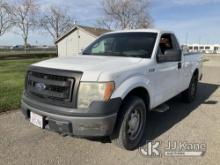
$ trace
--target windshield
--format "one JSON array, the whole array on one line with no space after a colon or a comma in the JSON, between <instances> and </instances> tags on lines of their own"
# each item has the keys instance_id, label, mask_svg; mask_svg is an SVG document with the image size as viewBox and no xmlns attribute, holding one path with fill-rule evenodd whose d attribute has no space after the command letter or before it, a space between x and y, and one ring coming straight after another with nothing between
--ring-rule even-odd
<instances>
[{"instance_id":1,"label":"windshield","mask_svg":"<svg viewBox=\"0 0 220 165\"><path fill-rule=\"evenodd\" d=\"M151 58L151 55L153 50L157 35L156 33L138 33L134 32L136 33L122 33L108 34L101 37L89 46L83 53L83 55L91 55L110 56L115 56L132 57L147 58Z\"/></svg>"}]
</instances>

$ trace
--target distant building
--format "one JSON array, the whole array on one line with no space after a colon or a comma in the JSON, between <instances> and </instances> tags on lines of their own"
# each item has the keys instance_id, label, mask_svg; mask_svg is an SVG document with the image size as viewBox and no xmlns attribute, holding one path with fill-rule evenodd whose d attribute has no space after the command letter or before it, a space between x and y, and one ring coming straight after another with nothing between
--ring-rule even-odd
<instances>
[{"instance_id":1,"label":"distant building","mask_svg":"<svg viewBox=\"0 0 220 165\"><path fill-rule=\"evenodd\" d=\"M72 29L56 40L56 42L55 42L58 48L58 57L67 56L72 56L77 55L92 42L98 37L103 34L107 32L109 32L109 30L98 28L83 26L79 25L75 25Z\"/></svg>"},{"instance_id":2,"label":"distant building","mask_svg":"<svg viewBox=\"0 0 220 165\"><path fill-rule=\"evenodd\" d=\"M189 52L201 52L207 54L219 54L220 52L220 45L218 44L212 44L214 45L208 44L203 45L205 44L189 44L187 45L186 45L188 49Z\"/></svg>"}]
</instances>

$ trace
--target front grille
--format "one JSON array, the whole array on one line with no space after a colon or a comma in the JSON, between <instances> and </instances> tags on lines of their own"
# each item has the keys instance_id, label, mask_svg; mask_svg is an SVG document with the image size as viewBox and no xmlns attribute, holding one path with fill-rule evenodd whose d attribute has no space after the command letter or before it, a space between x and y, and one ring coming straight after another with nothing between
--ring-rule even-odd
<instances>
[{"instance_id":1,"label":"front grille","mask_svg":"<svg viewBox=\"0 0 220 165\"><path fill-rule=\"evenodd\" d=\"M75 80L76 79L68 77L49 74L32 71L29 71L27 76L26 89L28 93L29 94L36 97L50 101L67 102L71 102L72 100L72 96Z\"/></svg>"}]
</instances>

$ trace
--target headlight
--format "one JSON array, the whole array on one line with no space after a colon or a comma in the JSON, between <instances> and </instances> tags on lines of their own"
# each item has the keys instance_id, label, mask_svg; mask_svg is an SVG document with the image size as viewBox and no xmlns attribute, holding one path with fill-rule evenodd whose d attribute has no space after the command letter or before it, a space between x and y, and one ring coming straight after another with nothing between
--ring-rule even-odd
<instances>
[{"instance_id":1,"label":"headlight","mask_svg":"<svg viewBox=\"0 0 220 165\"><path fill-rule=\"evenodd\" d=\"M113 92L114 88L114 82L99 83L85 82L81 82L80 85L78 95L78 107L81 108L85 108L89 107L90 104L94 101L105 101L105 102L109 101L110 98Z\"/></svg>"}]
</instances>

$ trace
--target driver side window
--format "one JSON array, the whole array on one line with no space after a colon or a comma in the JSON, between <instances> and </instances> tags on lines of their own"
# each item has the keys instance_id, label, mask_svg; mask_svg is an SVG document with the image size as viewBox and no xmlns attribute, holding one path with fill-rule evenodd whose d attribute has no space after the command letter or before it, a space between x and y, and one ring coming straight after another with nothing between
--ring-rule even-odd
<instances>
[{"instance_id":1,"label":"driver side window","mask_svg":"<svg viewBox=\"0 0 220 165\"><path fill-rule=\"evenodd\" d=\"M163 34L160 40L159 48L161 52L161 54L165 55L165 51L171 49L173 49L173 46L171 36L170 34Z\"/></svg>"},{"instance_id":2,"label":"driver side window","mask_svg":"<svg viewBox=\"0 0 220 165\"><path fill-rule=\"evenodd\" d=\"M157 57L157 61L162 63L163 62L173 62L180 61L181 59L181 50L179 46L178 42L176 38L173 34L169 33L166 33L161 36L158 48Z\"/></svg>"}]
</instances>

